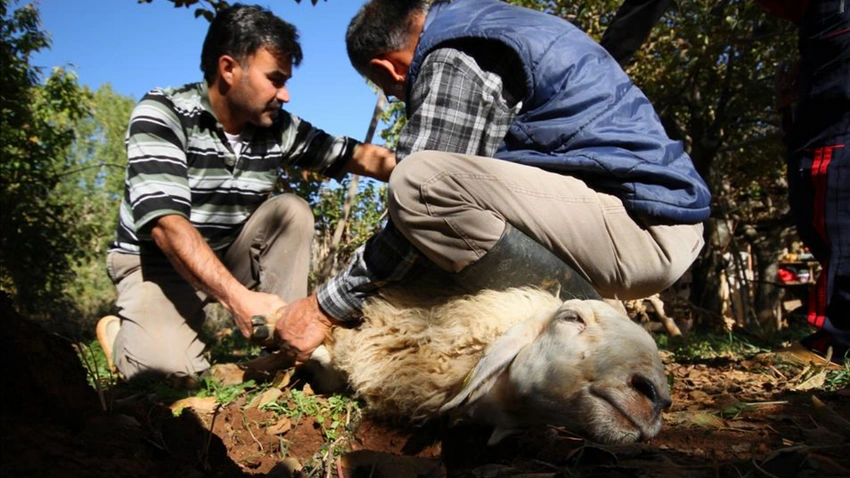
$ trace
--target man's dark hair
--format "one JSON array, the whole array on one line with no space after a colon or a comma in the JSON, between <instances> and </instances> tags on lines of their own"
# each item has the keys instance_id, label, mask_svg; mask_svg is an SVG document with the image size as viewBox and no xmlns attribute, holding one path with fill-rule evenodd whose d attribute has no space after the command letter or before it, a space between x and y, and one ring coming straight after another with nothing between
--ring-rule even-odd
<instances>
[{"instance_id":1,"label":"man's dark hair","mask_svg":"<svg viewBox=\"0 0 850 478\"><path fill-rule=\"evenodd\" d=\"M430 2L426 0L372 0L363 6L351 21L346 34L346 43L348 55L352 66L364 76L370 60L382 54L403 49L408 41L408 34L413 14L418 12L427 13Z\"/></svg>"},{"instance_id":2,"label":"man's dark hair","mask_svg":"<svg viewBox=\"0 0 850 478\"><path fill-rule=\"evenodd\" d=\"M216 77L219 57L229 55L242 64L246 59L264 47L278 58L289 58L294 66L299 65L303 57L302 49L299 43L297 30L293 25L281 19L264 7L235 4L218 12L211 24L203 44L201 59L201 69L207 82L212 82Z\"/></svg>"}]
</instances>

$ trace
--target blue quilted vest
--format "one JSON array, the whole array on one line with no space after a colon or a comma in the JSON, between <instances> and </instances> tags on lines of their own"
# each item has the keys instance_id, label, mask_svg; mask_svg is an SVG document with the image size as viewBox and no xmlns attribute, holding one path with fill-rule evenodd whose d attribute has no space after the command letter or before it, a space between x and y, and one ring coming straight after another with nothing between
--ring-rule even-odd
<instances>
[{"instance_id":1,"label":"blue quilted vest","mask_svg":"<svg viewBox=\"0 0 850 478\"><path fill-rule=\"evenodd\" d=\"M515 51L522 62L526 88L522 108L495 155L497 158L574 176L583 180L593 189L620 197L629 211L679 223L697 223L709 218L710 192L680 143L669 138L651 104L604 49L576 27L558 17L492 0L455 0L434 3L429 12L408 73L406 88L414 85L423 60L429 52L449 41L461 41L466 38L498 41Z\"/></svg>"}]
</instances>

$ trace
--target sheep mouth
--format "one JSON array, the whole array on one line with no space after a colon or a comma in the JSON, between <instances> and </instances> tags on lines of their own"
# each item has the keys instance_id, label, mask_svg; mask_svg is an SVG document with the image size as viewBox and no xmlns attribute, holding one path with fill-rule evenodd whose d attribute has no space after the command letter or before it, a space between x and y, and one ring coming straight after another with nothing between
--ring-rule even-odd
<instances>
[{"instance_id":1,"label":"sheep mouth","mask_svg":"<svg viewBox=\"0 0 850 478\"><path fill-rule=\"evenodd\" d=\"M627 427L621 426L617 426L621 439L616 441L634 441L647 440L653 437L657 434L659 428L661 418L660 414L652 413L650 420L646 421L638 419L633 412L631 413L614 392L608 389L599 387L590 387L590 394L600 402L607 408L614 411L618 416L611 421L622 424L627 423L632 426L630 431L622 430ZM634 436L629 431L637 432Z\"/></svg>"}]
</instances>

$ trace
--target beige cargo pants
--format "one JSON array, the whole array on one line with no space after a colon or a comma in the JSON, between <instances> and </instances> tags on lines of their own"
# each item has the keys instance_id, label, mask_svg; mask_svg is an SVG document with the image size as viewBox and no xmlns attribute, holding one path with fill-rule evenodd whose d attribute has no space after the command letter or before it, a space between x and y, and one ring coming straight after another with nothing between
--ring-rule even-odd
<instances>
[{"instance_id":1,"label":"beige cargo pants","mask_svg":"<svg viewBox=\"0 0 850 478\"><path fill-rule=\"evenodd\" d=\"M203 308L209 298L185 281L164 257L150 257L112 252L107 256L107 269L118 291L117 305L122 323L113 347L114 362L120 373L127 379L149 376L153 378L171 375L191 376L207 370L210 365L203 354L205 345L198 336L205 318ZM239 236L220 258L237 279L248 287L276 294L287 302L306 296L311 244L314 232L314 218L309 205L298 196L287 194L272 198L261 205L248 221Z\"/></svg>"},{"instance_id":2,"label":"beige cargo pants","mask_svg":"<svg viewBox=\"0 0 850 478\"><path fill-rule=\"evenodd\" d=\"M629 214L619 198L592 190L581 180L531 167L495 159L432 151L415 153L401 161L393 172L389 189L389 212L397 228L426 256L444 270L457 272L481 257L500 239L507 222L541 243L584 276L606 298L631 299L646 297L667 288L681 276L696 258L704 243L701 224L669 224Z\"/></svg>"}]
</instances>

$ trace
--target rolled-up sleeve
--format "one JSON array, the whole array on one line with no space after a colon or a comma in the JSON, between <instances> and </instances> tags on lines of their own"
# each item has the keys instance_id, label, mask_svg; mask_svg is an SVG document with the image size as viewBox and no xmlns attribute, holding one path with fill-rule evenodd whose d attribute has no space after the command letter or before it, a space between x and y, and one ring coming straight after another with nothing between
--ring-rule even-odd
<instances>
[{"instance_id":1,"label":"rolled-up sleeve","mask_svg":"<svg viewBox=\"0 0 850 478\"><path fill-rule=\"evenodd\" d=\"M344 174L344 168L353 155L354 151L360 142L352 138L343 136L333 136L294 115L286 113L282 117L282 148L287 156L289 165L314 171L334 179L340 179Z\"/></svg>"}]
</instances>

